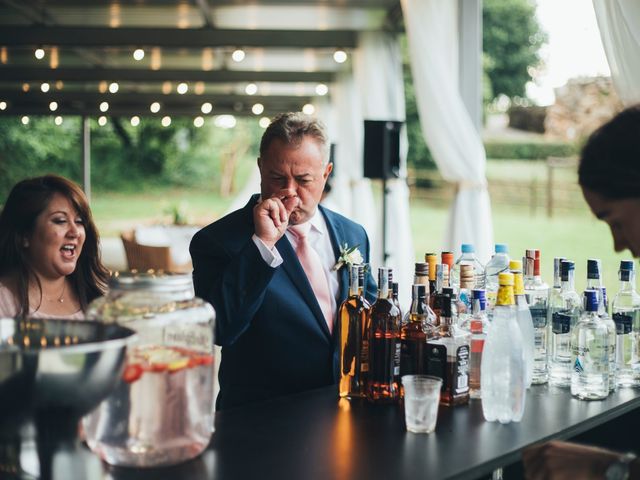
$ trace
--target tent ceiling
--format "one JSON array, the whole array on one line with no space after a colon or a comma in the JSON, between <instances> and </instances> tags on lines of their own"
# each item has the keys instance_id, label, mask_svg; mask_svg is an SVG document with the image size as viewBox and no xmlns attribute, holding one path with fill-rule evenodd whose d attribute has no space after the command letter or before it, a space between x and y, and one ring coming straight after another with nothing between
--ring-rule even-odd
<instances>
[{"instance_id":1,"label":"tent ceiling","mask_svg":"<svg viewBox=\"0 0 640 480\"><path fill-rule=\"evenodd\" d=\"M267 116L284 110L297 110L325 91L318 84L330 85L338 72L351 68L350 59L340 65L333 58L334 51L341 49L349 53L356 47L359 31L402 29L399 0L257 0L249 2L232 0L0 0L0 102L7 102L0 114L9 115L37 114L51 115L50 102L57 102L56 115L100 115L99 104L109 102L108 115L153 115L148 106L156 100L163 106L156 115L201 115L200 107L205 101L213 104L212 114L229 113L252 116L251 107L260 102ZM145 57L138 62L131 55L136 48L144 49ZM179 95L175 89L182 81L188 84L187 92ZM231 58L236 49L245 51L241 62ZM44 58L37 60L33 52L39 47L45 50ZM110 93L107 86L113 82L119 83L117 93ZM248 84L255 84L255 94L247 94ZM42 83L50 85L48 91L42 92Z\"/></svg>"}]
</instances>

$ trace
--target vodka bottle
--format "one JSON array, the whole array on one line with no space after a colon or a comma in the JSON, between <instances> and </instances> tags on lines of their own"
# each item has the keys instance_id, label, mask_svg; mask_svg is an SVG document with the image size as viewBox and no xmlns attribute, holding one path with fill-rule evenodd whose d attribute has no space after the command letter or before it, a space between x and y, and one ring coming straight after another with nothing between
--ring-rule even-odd
<instances>
[{"instance_id":1,"label":"vodka bottle","mask_svg":"<svg viewBox=\"0 0 640 480\"><path fill-rule=\"evenodd\" d=\"M421 374L427 374L427 339L433 336L435 327L433 324L434 316L430 309L426 300L428 286L422 284L412 285L412 303L408 315L409 319L403 325L400 332L401 350L400 371L400 375Z\"/></svg>"},{"instance_id":2,"label":"vodka bottle","mask_svg":"<svg viewBox=\"0 0 640 480\"><path fill-rule=\"evenodd\" d=\"M609 378L610 336L607 327L601 320L598 314L598 292L594 290L585 290L584 295L584 311L573 330L571 340L572 362L573 368L571 374L571 394L581 399L590 400L596 400L606 398L609 393Z\"/></svg>"},{"instance_id":3,"label":"vodka bottle","mask_svg":"<svg viewBox=\"0 0 640 480\"><path fill-rule=\"evenodd\" d=\"M616 350L616 369L618 386L629 387L640 387L640 361L638 347L640 324L640 298L635 288L635 273L633 261L621 261L619 270L620 288L613 301L612 310L617 333Z\"/></svg>"},{"instance_id":4,"label":"vodka bottle","mask_svg":"<svg viewBox=\"0 0 640 480\"><path fill-rule=\"evenodd\" d=\"M525 296L524 285L522 270L522 262L511 259L509 267L514 277L514 291L518 324L522 334L522 338L525 360L525 384L528 389L531 385L532 381L534 364L535 336L532 316Z\"/></svg>"},{"instance_id":5,"label":"vodka bottle","mask_svg":"<svg viewBox=\"0 0 640 480\"><path fill-rule=\"evenodd\" d=\"M612 319L608 316L606 289L602 284L601 275L602 271L600 259L587 259L587 290L595 290L598 298L598 315L601 320L607 327L610 337L609 346L610 344L610 353L609 357L610 361L609 378L609 390L613 392L616 388L615 344L616 342L616 331L615 324Z\"/></svg>"},{"instance_id":6,"label":"vodka bottle","mask_svg":"<svg viewBox=\"0 0 640 480\"><path fill-rule=\"evenodd\" d=\"M545 384L548 380L547 349L547 325L549 286L543 282L540 273L540 250L526 250L525 263L524 280L525 294L532 318L534 329L534 367L533 371L532 384Z\"/></svg>"},{"instance_id":7,"label":"vodka bottle","mask_svg":"<svg viewBox=\"0 0 640 480\"><path fill-rule=\"evenodd\" d=\"M339 310L340 331L339 335L340 341L340 376L339 393L340 397L355 398L366 397L365 380L369 370L369 353L367 333L367 325L369 318L370 306L364 295L364 267L360 265L351 265L350 270L350 280L349 297L344 301Z\"/></svg>"},{"instance_id":8,"label":"vodka bottle","mask_svg":"<svg viewBox=\"0 0 640 480\"><path fill-rule=\"evenodd\" d=\"M486 298L484 289L472 289L472 314L462 323L461 328L471 333L470 346L469 377L470 396L473 400L481 398L481 364L483 351L487 333L490 325L486 313Z\"/></svg>"},{"instance_id":9,"label":"vodka bottle","mask_svg":"<svg viewBox=\"0 0 640 480\"><path fill-rule=\"evenodd\" d=\"M485 267L485 286L488 306L487 307L489 318L491 318L493 306L496 304L496 297L499 285L498 277L500 273L508 272L509 264L508 248L506 244L495 244L495 253Z\"/></svg>"},{"instance_id":10,"label":"vodka bottle","mask_svg":"<svg viewBox=\"0 0 640 480\"><path fill-rule=\"evenodd\" d=\"M561 288L559 295L552 297L549 307L551 314L551 326L549 364L549 384L554 386L569 387L571 380L571 332L577 322L581 312L581 300L574 287L574 262L565 260L560 262Z\"/></svg>"},{"instance_id":11,"label":"vodka bottle","mask_svg":"<svg viewBox=\"0 0 640 480\"><path fill-rule=\"evenodd\" d=\"M468 403L469 397L469 388L468 379L470 334L458 327L451 307L452 303L450 296L445 295L442 301L442 308L439 325L436 329L434 337L427 341L428 369L430 375L438 376L443 379L440 403L444 405L456 405Z\"/></svg>"},{"instance_id":12,"label":"vodka bottle","mask_svg":"<svg viewBox=\"0 0 640 480\"><path fill-rule=\"evenodd\" d=\"M481 365L481 381L482 407L484 418L488 421L497 421L504 423L517 422L521 420L524 411L526 390L525 378L524 352L521 332L517 322L517 317L513 289L514 279L512 273L502 273L499 277L499 288L493 320L488 332L483 351Z\"/></svg>"},{"instance_id":13,"label":"vodka bottle","mask_svg":"<svg viewBox=\"0 0 640 480\"><path fill-rule=\"evenodd\" d=\"M484 267L477 258L475 254L475 247L471 244L462 244L461 249L461 255L455 262L451 275L452 281L452 285L456 288L460 288L460 265L467 264L473 266L475 274L474 288L479 289L484 289Z\"/></svg>"},{"instance_id":14,"label":"vodka bottle","mask_svg":"<svg viewBox=\"0 0 640 480\"><path fill-rule=\"evenodd\" d=\"M400 372L400 343L399 339L401 319L400 312L389 295L389 269L380 267L378 271L378 296L371 308L368 334L369 344L369 375L367 389L367 398L374 403L385 403L398 401L400 393L398 381Z\"/></svg>"}]
</instances>

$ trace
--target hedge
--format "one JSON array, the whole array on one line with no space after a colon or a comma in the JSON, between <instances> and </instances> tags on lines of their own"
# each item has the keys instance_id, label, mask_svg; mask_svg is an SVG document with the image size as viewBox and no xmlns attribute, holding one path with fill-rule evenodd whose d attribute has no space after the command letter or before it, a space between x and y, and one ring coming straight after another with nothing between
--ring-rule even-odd
<instances>
[{"instance_id":1,"label":"hedge","mask_svg":"<svg viewBox=\"0 0 640 480\"><path fill-rule=\"evenodd\" d=\"M561 157L567 157L576 155L579 153L576 145L572 143L562 142L505 142L489 141L484 143L487 158L494 159L545 159L550 156Z\"/></svg>"}]
</instances>

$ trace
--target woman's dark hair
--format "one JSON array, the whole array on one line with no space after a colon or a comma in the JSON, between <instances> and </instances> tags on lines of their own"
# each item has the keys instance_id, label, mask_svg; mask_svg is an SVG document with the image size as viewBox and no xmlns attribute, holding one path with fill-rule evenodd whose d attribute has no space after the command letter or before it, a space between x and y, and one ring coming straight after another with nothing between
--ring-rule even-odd
<instances>
[{"instance_id":1,"label":"woman's dark hair","mask_svg":"<svg viewBox=\"0 0 640 480\"><path fill-rule=\"evenodd\" d=\"M86 197L80 187L71 181L56 175L47 175L21 181L13 187L0 214L0 276L10 275L16 279L15 287L19 309L18 317L26 316L29 312L29 299L28 294L29 278L36 275L30 264L24 244L33 232L37 217L46 209L54 194L58 193L68 199L76 210L84 223L85 241L74 272L68 276L77 294L82 310L85 311L90 302L104 293L110 272L101 264L99 245L99 238Z\"/></svg>"},{"instance_id":2,"label":"woman's dark hair","mask_svg":"<svg viewBox=\"0 0 640 480\"><path fill-rule=\"evenodd\" d=\"M640 105L636 105L621 112L612 119L593 132L583 148L578 173L580 185L607 198L613 199L632 198L640 197Z\"/></svg>"}]
</instances>

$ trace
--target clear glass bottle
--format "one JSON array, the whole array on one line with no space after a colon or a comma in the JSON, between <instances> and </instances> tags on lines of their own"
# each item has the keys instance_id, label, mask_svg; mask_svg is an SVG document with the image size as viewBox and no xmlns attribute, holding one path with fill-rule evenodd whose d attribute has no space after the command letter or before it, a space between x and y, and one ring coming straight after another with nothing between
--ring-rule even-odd
<instances>
[{"instance_id":1,"label":"clear glass bottle","mask_svg":"<svg viewBox=\"0 0 640 480\"><path fill-rule=\"evenodd\" d=\"M620 287L612 303L613 320L616 326L617 333L616 350L616 363L617 385L624 387L640 387L640 361L638 347L640 331L640 297L636 291L635 282L635 273L633 261L621 261L619 272Z\"/></svg>"},{"instance_id":2,"label":"clear glass bottle","mask_svg":"<svg viewBox=\"0 0 640 480\"><path fill-rule=\"evenodd\" d=\"M339 356L340 374L339 393L340 397L353 398L366 398L366 380L369 370L369 359L367 329L370 311L370 305L364 296L364 265L353 265L349 267L350 278L349 295L340 307L338 317L340 321L340 347Z\"/></svg>"},{"instance_id":3,"label":"clear glass bottle","mask_svg":"<svg viewBox=\"0 0 640 480\"><path fill-rule=\"evenodd\" d=\"M472 315L462 323L461 328L471 333L470 342L469 381L470 393L470 398L475 399L481 398L481 366L483 350L488 330L490 325L486 313L486 297L484 289L472 289Z\"/></svg>"},{"instance_id":4,"label":"clear glass bottle","mask_svg":"<svg viewBox=\"0 0 640 480\"><path fill-rule=\"evenodd\" d=\"M472 312L472 291L475 287L475 283L476 277L474 271L474 266L470 264L463 264L459 266L459 286L457 291L458 324L460 325L465 322Z\"/></svg>"},{"instance_id":5,"label":"clear glass bottle","mask_svg":"<svg viewBox=\"0 0 640 480\"><path fill-rule=\"evenodd\" d=\"M400 311L393 302L389 292L389 268L379 267L378 272L378 296L371 308L368 336L369 340L369 346L370 372L367 389L367 398L374 403L388 403L398 401L400 394L399 384L400 366L400 330L401 318Z\"/></svg>"},{"instance_id":6,"label":"clear glass bottle","mask_svg":"<svg viewBox=\"0 0 640 480\"><path fill-rule=\"evenodd\" d=\"M195 297L191 275L118 273L112 277L107 295L95 300L89 307L88 316L106 322L116 322L135 330L138 336L137 344L127 352L127 362L122 379L111 396L83 420L83 427L89 447L108 463L114 465L145 467L176 464L199 455L208 446L213 429L214 392L214 311L210 305Z\"/></svg>"},{"instance_id":7,"label":"clear glass bottle","mask_svg":"<svg viewBox=\"0 0 640 480\"><path fill-rule=\"evenodd\" d=\"M571 371L572 367L571 360L571 333L581 313L581 306L582 302L574 287L574 262L563 260L560 264L561 288L559 295L552 297L549 307L551 314L551 323L549 367L549 384L554 386L569 387L571 382Z\"/></svg>"},{"instance_id":8,"label":"clear glass bottle","mask_svg":"<svg viewBox=\"0 0 640 480\"><path fill-rule=\"evenodd\" d=\"M427 374L427 356L426 358L427 339L433 336L435 327L433 323L435 318L428 305L427 300L427 292L428 286L423 284L412 285L412 302L410 310L407 315L408 319L401 328L400 334L401 348L400 375L421 374Z\"/></svg>"},{"instance_id":9,"label":"clear glass bottle","mask_svg":"<svg viewBox=\"0 0 640 480\"><path fill-rule=\"evenodd\" d=\"M525 262L524 281L525 295L531 314L534 327L534 367L533 371L532 384L544 384L548 382L547 347L547 325L549 290L549 286L542 281L540 270L540 251L536 249L526 250Z\"/></svg>"},{"instance_id":10,"label":"clear glass bottle","mask_svg":"<svg viewBox=\"0 0 640 480\"><path fill-rule=\"evenodd\" d=\"M521 330L523 346L525 358L525 384L528 389L531 386L533 374L535 349L535 335L532 317L525 295L522 268L522 262L514 260L510 260L510 271L514 276L514 290L516 309L518 324Z\"/></svg>"},{"instance_id":11,"label":"clear glass bottle","mask_svg":"<svg viewBox=\"0 0 640 480\"><path fill-rule=\"evenodd\" d=\"M484 267L475 255L475 247L471 244L461 244L461 255L456 261L451 272L452 284L455 288L460 288L460 265L465 264L472 265L475 273L475 280L473 288L480 289L484 289Z\"/></svg>"},{"instance_id":12,"label":"clear glass bottle","mask_svg":"<svg viewBox=\"0 0 640 480\"><path fill-rule=\"evenodd\" d=\"M517 315L513 290L514 278L511 273L500 273L499 278L500 286L497 297L493 320L486 339L481 364L481 378L482 408L484 417L488 422L497 421L503 424L520 421L524 412L526 395L524 354L521 331L517 323Z\"/></svg>"},{"instance_id":13,"label":"clear glass bottle","mask_svg":"<svg viewBox=\"0 0 640 480\"><path fill-rule=\"evenodd\" d=\"M571 345L572 357L571 384L571 394L581 399L588 400L597 400L606 398L609 393L609 382L610 336L607 327L601 320L598 314L598 292L594 290L584 290L584 310L572 333Z\"/></svg>"},{"instance_id":14,"label":"clear glass bottle","mask_svg":"<svg viewBox=\"0 0 640 480\"><path fill-rule=\"evenodd\" d=\"M499 285L499 273L508 272L510 259L508 253L508 246L505 244L495 244L495 253L485 267L485 286L487 298L487 309L490 320L492 315L492 310L496 302L496 298Z\"/></svg>"},{"instance_id":15,"label":"clear glass bottle","mask_svg":"<svg viewBox=\"0 0 640 480\"><path fill-rule=\"evenodd\" d=\"M442 300L442 308L439 325L436 329L432 338L427 341L428 368L429 374L443 379L440 403L444 405L458 405L468 403L469 399L469 377L470 333L456 326L456 320L453 315L451 296L445 295Z\"/></svg>"}]
</instances>

